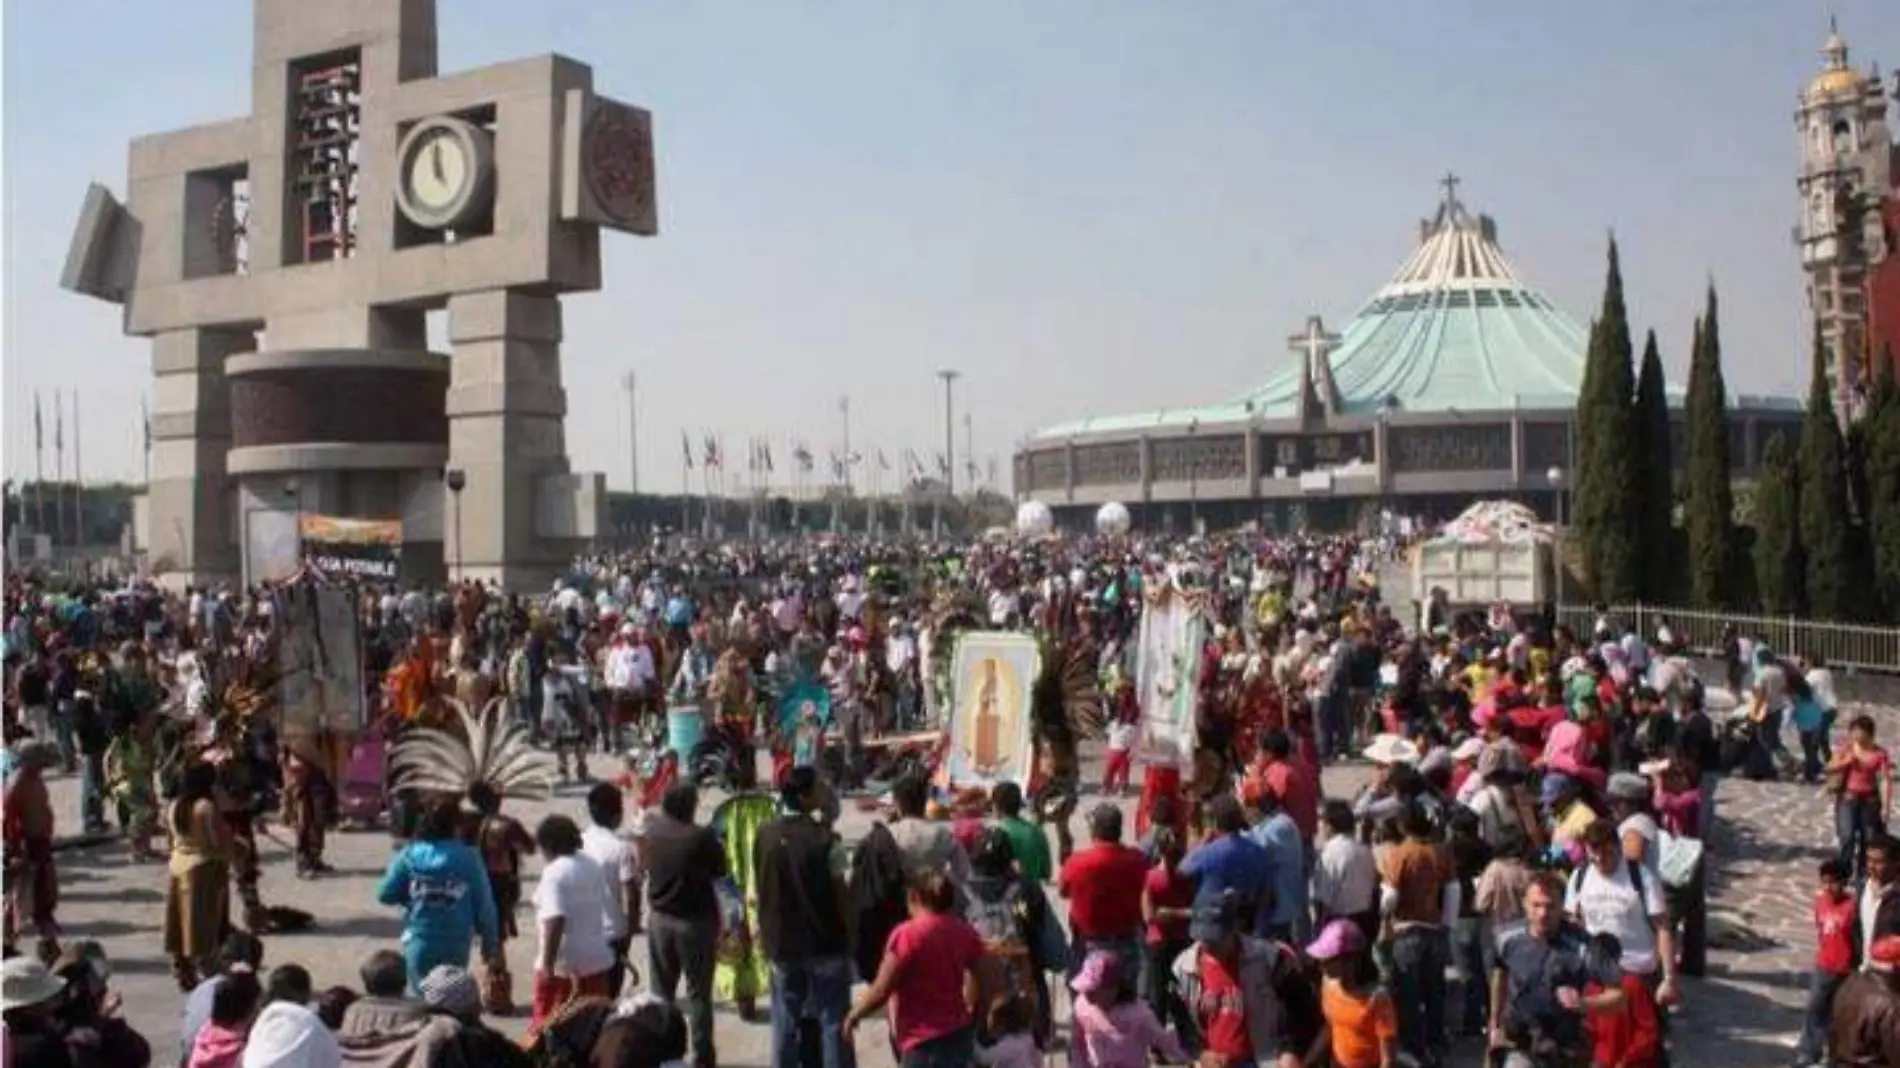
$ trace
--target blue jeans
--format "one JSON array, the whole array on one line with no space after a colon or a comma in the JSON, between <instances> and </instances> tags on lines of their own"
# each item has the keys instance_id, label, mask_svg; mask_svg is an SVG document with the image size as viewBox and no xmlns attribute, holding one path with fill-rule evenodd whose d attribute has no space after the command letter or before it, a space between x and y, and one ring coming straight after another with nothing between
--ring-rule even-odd
<instances>
[{"instance_id":1,"label":"blue jeans","mask_svg":"<svg viewBox=\"0 0 1900 1068\"><path fill-rule=\"evenodd\" d=\"M1805 1021L1797 1048L1797 1062L1804 1064L1820 1063L1825 1053L1830 1020L1830 1010L1833 997L1846 976L1826 973L1817 970L1811 973L1805 1012Z\"/></svg>"},{"instance_id":2,"label":"blue jeans","mask_svg":"<svg viewBox=\"0 0 1900 1068\"><path fill-rule=\"evenodd\" d=\"M1481 1035L1485 1033L1489 1009L1489 994L1486 944L1487 920L1484 916L1460 917L1456 928L1454 949L1458 965L1464 976L1461 999L1462 1005L1458 1018L1461 1033Z\"/></svg>"},{"instance_id":3,"label":"blue jeans","mask_svg":"<svg viewBox=\"0 0 1900 1068\"><path fill-rule=\"evenodd\" d=\"M975 1063L976 1046L974 1028L966 1027L959 1030L919 1044L901 1055L901 1068L964 1068Z\"/></svg>"},{"instance_id":4,"label":"blue jeans","mask_svg":"<svg viewBox=\"0 0 1900 1068\"><path fill-rule=\"evenodd\" d=\"M1810 730L1802 730L1798 732L1799 741L1803 752L1803 777L1805 782L1813 784L1819 781L1825 758L1824 754L1827 748L1827 743L1821 728Z\"/></svg>"},{"instance_id":5,"label":"blue jeans","mask_svg":"<svg viewBox=\"0 0 1900 1068\"><path fill-rule=\"evenodd\" d=\"M1413 926L1399 930L1392 941L1393 991L1398 1017L1400 1048L1422 1063L1433 1063L1444 1044L1444 1020L1447 994L1445 974L1449 956L1448 940L1443 929L1429 926Z\"/></svg>"},{"instance_id":6,"label":"blue jeans","mask_svg":"<svg viewBox=\"0 0 1900 1068\"><path fill-rule=\"evenodd\" d=\"M1351 730L1349 701L1344 691L1321 694L1318 708L1319 746L1322 759L1332 759L1348 752L1351 746Z\"/></svg>"},{"instance_id":7,"label":"blue jeans","mask_svg":"<svg viewBox=\"0 0 1900 1068\"><path fill-rule=\"evenodd\" d=\"M854 1047L842 1038L842 1024L849 1007L852 965L845 955L794 961L772 961L770 1017L772 1037L772 1068L800 1068L800 1019L814 1015L820 1023L823 1068L856 1068Z\"/></svg>"},{"instance_id":8,"label":"blue jeans","mask_svg":"<svg viewBox=\"0 0 1900 1068\"><path fill-rule=\"evenodd\" d=\"M1870 838L1883 830L1880 796L1876 793L1862 798L1843 795L1836 802L1835 819L1841 862L1849 867L1853 880L1858 881L1864 872L1866 848Z\"/></svg>"},{"instance_id":9,"label":"blue jeans","mask_svg":"<svg viewBox=\"0 0 1900 1068\"><path fill-rule=\"evenodd\" d=\"M103 753L86 753L81 756L80 768L81 776L80 788L82 825L85 832L92 833L103 831L106 827L104 797L105 778Z\"/></svg>"}]
</instances>

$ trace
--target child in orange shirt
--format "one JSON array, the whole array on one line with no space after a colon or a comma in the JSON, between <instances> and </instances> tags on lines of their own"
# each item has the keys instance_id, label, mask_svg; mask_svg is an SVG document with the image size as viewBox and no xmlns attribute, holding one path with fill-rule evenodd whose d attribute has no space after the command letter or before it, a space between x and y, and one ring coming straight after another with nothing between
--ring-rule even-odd
<instances>
[{"instance_id":1,"label":"child in orange shirt","mask_svg":"<svg viewBox=\"0 0 1900 1068\"><path fill-rule=\"evenodd\" d=\"M1366 939L1357 925L1348 918L1331 919L1306 952L1322 969L1321 1006L1326 1025L1310 1063L1322 1052L1329 1054L1332 1068L1394 1068L1397 1056L1398 1023L1395 1004L1387 993L1373 981L1372 970L1363 966Z\"/></svg>"}]
</instances>

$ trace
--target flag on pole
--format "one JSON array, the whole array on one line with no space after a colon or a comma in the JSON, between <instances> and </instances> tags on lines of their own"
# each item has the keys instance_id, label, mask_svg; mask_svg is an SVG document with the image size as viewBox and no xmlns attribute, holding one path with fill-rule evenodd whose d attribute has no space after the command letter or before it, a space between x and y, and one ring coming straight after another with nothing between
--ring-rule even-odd
<instances>
[{"instance_id":1,"label":"flag on pole","mask_svg":"<svg viewBox=\"0 0 1900 1068\"><path fill-rule=\"evenodd\" d=\"M760 470L759 449L759 443L757 438L749 438L747 444L748 449L747 456L747 472L756 474Z\"/></svg>"},{"instance_id":2,"label":"flag on pole","mask_svg":"<svg viewBox=\"0 0 1900 1068\"><path fill-rule=\"evenodd\" d=\"M813 467L813 455L805 444L801 443L794 447L793 456L803 473L810 473Z\"/></svg>"},{"instance_id":3,"label":"flag on pole","mask_svg":"<svg viewBox=\"0 0 1900 1068\"><path fill-rule=\"evenodd\" d=\"M834 478L842 480L844 478L845 468L844 460L836 452L830 453L830 463Z\"/></svg>"},{"instance_id":4,"label":"flag on pole","mask_svg":"<svg viewBox=\"0 0 1900 1068\"><path fill-rule=\"evenodd\" d=\"M774 472L774 464L769 441L761 440L759 445L761 462L764 471L769 474Z\"/></svg>"},{"instance_id":5,"label":"flag on pole","mask_svg":"<svg viewBox=\"0 0 1900 1068\"><path fill-rule=\"evenodd\" d=\"M987 463L988 483L993 486L998 482L998 461L995 457L991 457Z\"/></svg>"},{"instance_id":6,"label":"flag on pole","mask_svg":"<svg viewBox=\"0 0 1900 1068\"><path fill-rule=\"evenodd\" d=\"M148 400L141 398L141 411L143 442L143 449L145 453L149 454L152 448L152 426Z\"/></svg>"},{"instance_id":7,"label":"flag on pole","mask_svg":"<svg viewBox=\"0 0 1900 1068\"><path fill-rule=\"evenodd\" d=\"M881 447L877 451L877 459L879 470L890 470L890 465L886 453Z\"/></svg>"},{"instance_id":8,"label":"flag on pole","mask_svg":"<svg viewBox=\"0 0 1900 1068\"><path fill-rule=\"evenodd\" d=\"M913 478L920 477L923 472L922 464L915 451L907 448L903 453L903 460L906 476Z\"/></svg>"},{"instance_id":9,"label":"flag on pole","mask_svg":"<svg viewBox=\"0 0 1900 1068\"><path fill-rule=\"evenodd\" d=\"M694 466L693 455L688 434L683 429L681 433L682 455L683 466L690 471Z\"/></svg>"},{"instance_id":10,"label":"flag on pole","mask_svg":"<svg viewBox=\"0 0 1900 1068\"><path fill-rule=\"evenodd\" d=\"M43 426L40 394L36 391L34 397L34 435L36 452L43 450Z\"/></svg>"},{"instance_id":11,"label":"flag on pole","mask_svg":"<svg viewBox=\"0 0 1900 1068\"><path fill-rule=\"evenodd\" d=\"M978 465L974 458L971 458L966 461L966 471L967 481L974 483L977 479L978 469Z\"/></svg>"},{"instance_id":12,"label":"flag on pole","mask_svg":"<svg viewBox=\"0 0 1900 1068\"><path fill-rule=\"evenodd\" d=\"M940 476L947 479L951 473L951 467L950 462L946 455L939 452L936 456L937 466Z\"/></svg>"},{"instance_id":13,"label":"flag on pole","mask_svg":"<svg viewBox=\"0 0 1900 1068\"><path fill-rule=\"evenodd\" d=\"M844 461L847 467L854 467L861 463L863 459L862 454L856 451L845 454Z\"/></svg>"},{"instance_id":14,"label":"flag on pole","mask_svg":"<svg viewBox=\"0 0 1900 1068\"><path fill-rule=\"evenodd\" d=\"M708 434L704 440L704 455L703 464L707 469L723 470L723 463L718 443L714 435Z\"/></svg>"}]
</instances>

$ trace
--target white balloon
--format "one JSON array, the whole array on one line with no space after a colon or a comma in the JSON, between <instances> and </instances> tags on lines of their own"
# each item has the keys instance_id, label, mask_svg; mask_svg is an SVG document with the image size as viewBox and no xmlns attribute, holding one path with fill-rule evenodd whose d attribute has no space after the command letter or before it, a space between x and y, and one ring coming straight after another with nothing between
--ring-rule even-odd
<instances>
[{"instance_id":1,"label":"white balloon","mask_svg":"<svg viewBox=\"0 0 1900 1068\"><path fill-rule=\"evenodd\" d=\"M1023 502L1017 510L1015 524L1017 534L1026 537L1039 537L1047 534L1053 529L1054 523L1053 513L1046 503L1031 500Z\"/></svg>"},{"instance_id":2,"label":"white balloon","mask_svg":"<svg viewBox=\"0 0 1900 1068\"><path fill-rule=\"evenodd\" d=\"M1103 536L1114 537L1125 535L1130 530L1132 523L1131 516L1126 506L1119 502L1112 501L1104 504L1098 509L1095 518L1095 526L1098 533Z\"/></svg>"}]
</instances>

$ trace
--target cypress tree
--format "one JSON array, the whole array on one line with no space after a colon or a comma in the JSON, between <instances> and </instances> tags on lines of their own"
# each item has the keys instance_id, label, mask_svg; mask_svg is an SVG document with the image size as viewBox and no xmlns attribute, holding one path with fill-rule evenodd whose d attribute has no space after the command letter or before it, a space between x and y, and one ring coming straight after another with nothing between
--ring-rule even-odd
<instances>
[{"instance_id":1,"label":"cypress tree","mask_svg":"<svg viewBox=\"0 0 1900 1068\"><path fill-rule=\"evenodd\" d=\"M1733 523L1733 503L1725 383L1722 375L1716 293L1711 283L1704 315L1697 324L1685 409L1687 455L1684 470L1686 490L1685 523L1688 536L1689 574L1693 606L1714 611L1732 607L1736 597L1732 574L1737 562Z\"/></svg>"},{"instance_id":2,"label":"cypress tree","mask_svg":"<svg viewBox=\"0 0 1900 1068\"><path fill-rule=\"evenodd\" d=\"M1848 501L1844 442L1826 371L1820 325L1817 317L1810 394L1800 442L1800 539L1806 562L1806 599L1813 614L1823 620L1855 619L1858 601L1850 559Z\"/></svg>"},{"instance_id":3,"label":"cypress tree","mask_svg":"<svg viewBox=\"0 0 1900 1068\"><path fill-rule=\"evenodd\" d=\"M1868 501L1867 523L1875 594L1885 620L1900 619L1900 384L1892 350L1884 347L1875 370L1875 389L1866 422Z\"/></svg>"},{"instance_id":4,"label":"cypress tree","mask_svg":"<svg viewBox=\"0 0 1900 1068\"><path fill-rule=\"evenodd\" d=\"M1632 350L1617 248L1613 237L1609 245L1605 289L1591 344L1578 410L1582 462L1575 485L1578 532L1597 599L1612 604L1626 604L1641 596L1637 544L1638 467Z\"/></svg>"},{"instance_id":5,"label":"cypress tree","mask_svg":"<svg viewBox=\"0 0 1900 1068\"><path fill-rule=\"evenodd\" d=\"M1663 367L1654 330L1648 331L1635 393L1635 417L1640 463L1634 472L1640 479L1636 509L1637 543L1642 564L1641 597L1652 604L1673 604L1678 585L1675 558L1673 470L1670 435L1670 418Z\"/></svg>"},{"instance_id":6,"label":"cypress tree","mask_svg":"<svg viewBox=\"0 0 1900 1068\"><path fill-rule=\"evenodd\" d=\"M1772 433L1764 449L1754 503L1754 568L1763 612L1778 615L1796 615L1802 613L1805 576L1800 543L1799 519L1800 499L1795 452L1780 430Z\"/></svg>"}]
</instances>

